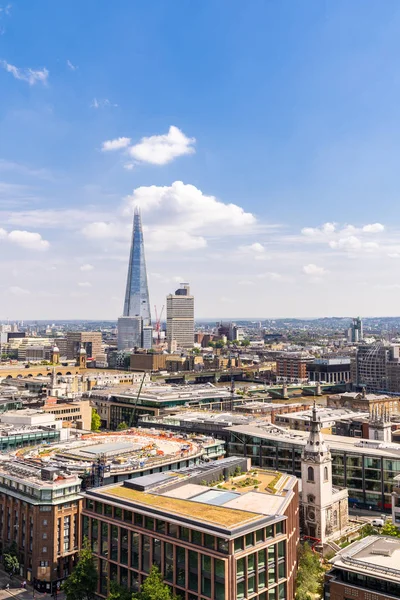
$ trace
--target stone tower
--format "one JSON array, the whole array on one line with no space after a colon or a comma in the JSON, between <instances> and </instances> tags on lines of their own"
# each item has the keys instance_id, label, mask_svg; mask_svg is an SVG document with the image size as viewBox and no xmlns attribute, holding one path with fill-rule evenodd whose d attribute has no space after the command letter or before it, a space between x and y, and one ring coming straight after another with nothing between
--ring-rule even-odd
<instances>
[{"instance_id":1,"label":"stone tower","mask_svg":"<svg viewBox=\"0 0 400 600\"><path fill-rule=\"evenodd\" d=\"M392 433L390 415L388 409L385 407L380 408L377 406L372 407L372 412L370 413L369 434L369 439L384 442L392 442Z\"/></svg>"},{"instance_id":2,"label":"stone tower","mask_svg":"<svg viewBox=\"0 0 400 600\"><path fill-rule=\"evenodd\" d=\"M78 352L77 359L77 366L81 368L86 368L86 362L87 354L85 348L82 346L81 346Z\"/></svg>"},{"instance_id":3,"label":"stone tower","mask_svg":"<svg viewBox=\"0 0 400 600\"><path fill-rule=\"evenodd\" d=\"M303 451L301 467L302 471L302 521L304 534L312 538L316 538L324 542L330 531L330 522L329 512L332 505L332 461L329 449L325 442L321 432L321 424L317 417L316 405L314 400L310 425L309 438Z\"/></svg>"}]
</instances>

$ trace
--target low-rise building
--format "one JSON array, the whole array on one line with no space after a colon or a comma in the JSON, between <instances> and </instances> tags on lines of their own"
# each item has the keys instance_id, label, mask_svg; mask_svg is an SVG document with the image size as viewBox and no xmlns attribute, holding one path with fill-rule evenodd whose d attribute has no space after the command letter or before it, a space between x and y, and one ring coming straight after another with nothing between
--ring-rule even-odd
<instances>
[{"instance_id":1,"label":"low-rise building","mask_svg":"<svg viewBox=\"0 0 400 600\"><path fill-rule=\"evenodd\" d=\"M153 564L158 566L166 583L172 588L173 593L188 600L207 598L218 600L242 600L246 598L290 600L294 597L294 582L297 564L297 549L299 538L299 515L297 481L294 477L266 472L246 473L250 461L232 458L176 472L159 473L114 485L90 490L85 494L82 534L90 539L100 574L98 592L101 597L107 597L109 581L116 581L128 589L137 590ZM255 490L254 481L259 482Z\"/></svg>"},{"instance_id":2,"label":"low-rise building","mask_svg":"<svg viewBox=\"0 0 400 600\"><path fill-rule=\"evenodd\" d=\"M374 536L369 536L339 551L331 561L332 567L326 576L325 589L325 600L346 600L350 599L365 600L386 600L400 597L400 540L394 537Z\"/></svg>"},{"instance_id":3,"label":"low-rise building","mask_svg":"<svg viewBox=\"0 0 400 600\"><path fill-rule=\"evenodd\" d=\"M361 413L357 413L348 409L336 409L332 408L318 407L316 412L319 423L320 422L323 433L331 434L336 425L337 421L343 418L354 417L360 418L362 417L368 420L369 416L369 412ZM310 430L310 418L312 415L312 410L308 409L296 413L282 414L276 415L275 422L278 425L288 427L295 430L308 431Z\"/></svg>"},{"instance_id":4,"label":"low-rise building","mask_svg":"<svg viewBox=\"0 0 400 600\"><path fill-rule=\"evenodd\" d=\"M277 382L288 382L299 383L307 381L307 367L309 363L313 361L314 357L305 352L286 352L276 357L276 378Z\"/></svg>"},{"instance_id":5,"label":"low-rise building","mask_svg":"<svg viewBox=\"0 0 400 600\"><path fill-rule=\"evenodd\" d=\"M55 419L57 422L61 421L64 427L70 426L85 430L90 430L91 428L92 408L88 399L83 399L73 402L59 402L54 398L55 402L51 402L52 398L48 398L46 403L43 407L43 412L54 415Z\"/></svg>"},{"instance_id":6,"label":"low-rise building","mask_svg":"<svg viewBox=\"0 0 400 600\"><path fill-rule=\"evenodd\" d=\"M338 357L334 358L322 358L316 359L312 362L306 365L306 370L308 378L311 382L342 383L351 381L350 365L351 361L349 357L345 357L341 358Z\"/></svg>"}]
</instances>

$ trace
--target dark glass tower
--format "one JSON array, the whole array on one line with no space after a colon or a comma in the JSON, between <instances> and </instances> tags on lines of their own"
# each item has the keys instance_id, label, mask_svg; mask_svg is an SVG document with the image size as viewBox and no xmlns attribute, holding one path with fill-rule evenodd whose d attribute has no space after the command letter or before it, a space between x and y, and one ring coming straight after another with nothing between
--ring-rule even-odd
<instances>
[{"instance_id":1,"label":"dark glass tower","mask_svg":"<svg viewBox=\"0 0 400 600\"><path fill-rule=\"evenodd\" d=\"M123 317L142 317L142 326L148 326L151 322L150 306L149 297L143 235L140 212L138 208L135 208L133 226L133 230L128 271Z\"/></svg>"}]
</instances>

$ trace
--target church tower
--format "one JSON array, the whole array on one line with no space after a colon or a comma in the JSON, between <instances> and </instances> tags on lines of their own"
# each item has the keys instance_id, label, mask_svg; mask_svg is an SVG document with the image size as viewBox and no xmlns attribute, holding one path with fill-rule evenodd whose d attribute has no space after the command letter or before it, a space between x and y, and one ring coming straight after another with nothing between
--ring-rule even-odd
<instances>
[{"instance_id":1,"label":"church tower","mask_svg":"<svg viewBox=\"0 0 400 600\"><path fill-rule=\"evenodd\" d=\"M323 543L331 531L330 515L332 504L332 461L330 452L321 432L321 424L317 417L316 405L314 400L310 425L310 432L308 440L302 454L301 468L302 492L302 523L304 535L319 539Z\"/></svg>"},{"instance_id":2,"label":"church tower","mask_svg":"<svg viewBox=\"0 0 400 600\"><path fill-rule=\"evenodd\" d=\"M87 368L86 367L86 362L87 354L85 348L82 346L81 346L78 352L77 359L77 366L83 369Z\"/></svg>"},{"instance_id":3,"label":"church tower","mask_svg":"<svg viewBox=\"0 0 400 600\"><path fill-rule=\"evenodd\" d=\"M369 432L369 439L378 441L383 442L392 442L392 433L390 415L389 410L385 407L381 408L381 409L376 406L372 408L370 415Z\"/></svg>"}]
</instances>

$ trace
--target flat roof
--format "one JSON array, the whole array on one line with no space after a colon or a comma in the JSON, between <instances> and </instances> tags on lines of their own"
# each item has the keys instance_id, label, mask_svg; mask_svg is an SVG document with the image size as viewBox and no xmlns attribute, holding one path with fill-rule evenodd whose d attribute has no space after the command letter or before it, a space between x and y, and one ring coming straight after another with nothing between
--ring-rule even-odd
<instances>
[{"instance_id":1,"label":"flat roof","mask_svg":"<svg viewBox=\"0 0 400 600\"><path fill-rule=\"evenodd\" d=\"M399 584L400 578L400 539L392 537L382 536L369 536L362 540L354 543L339 552L331 561L335 568L339 568L348 571L356 572L365 575L369 575L376 578L393 581Z\"/></svg>"},{"instance_id":2,"label":"flat roof","mask_svg":"<svg viewBox=\"0 0 400 600\"><path fill-rule=\"evenodd\" d=\"M361 439L328 434L324 434L324 438L331 450L344 451L355 453L400 459L400 445ZM239 425L227 428L227 431L243 434L260 438L292 444L294 446L304 446L308 440L309 433L305 431L287 429L274 425L261 425L251 424L249 425Z\"/></svg>"},{"instance_id":3,"label":"flat roof","mask_svg":"<svg viewBox=\"0 0 400 600\"><path fill-rule=\"evenodd\" d=\"M261 515L253 512L228 508L187 500L142 492L121 486L115 486L111 488L102 488L101 494L121 499L125 499L140 506L154 508L160 510L168 515L180 517L184 516L205 523L222 526L228 528L233 528L254 522L260 519Z\"/></svg>"}]
</instances>

